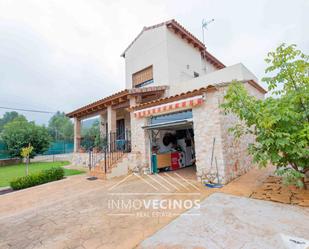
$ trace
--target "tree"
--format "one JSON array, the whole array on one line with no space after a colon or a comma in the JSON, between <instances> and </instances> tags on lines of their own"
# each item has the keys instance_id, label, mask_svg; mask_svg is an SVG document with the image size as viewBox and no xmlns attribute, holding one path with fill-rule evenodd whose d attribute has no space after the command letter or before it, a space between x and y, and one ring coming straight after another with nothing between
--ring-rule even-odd
<instances>
[{"instance_id":1,"label":"tree","mask_svg":"<svg viewBox=\"0 0 309 249\"><path fill-rule=\"evenodd\" d=\"M83 136L82 146L86 148L87 149L91 147L99 147L101 144L100 133L99 120L95 120L90 128L83 128L82 131L82 138Z\"/></svg>"},{"instance_id":2,"label":"tree","mask_svg":"<svg viewBox=\"0 0 309 249\"><path fill-rule=\"evenodd\" d=\"M13 111L11 112L5 112L5 113L1 119L0 117L0 133L1 133L5 125L6 124L10 122L16 118L19 117L24 117L23 115L19 115L17 112Z\"/></svg>"},{"instance_id":3,"label":"tree","mask_svg":"<svg viewBox=\"0 0 309 249\"><path fill-rule=\"evenodd\" d=\"M54 141L55 140L72 140L74 135L74 129L73 124L70 119L66 115L65 117L65 113L61 112L58 111L49 121L48 128L50 134Z\"/></svg>"},{"instance_id":4,"label":"tree","mask_svg":"<svg viewBox=\"0 0 309 249\"><path fill-rule=\"evenodd\" d=\"M28 170L29 166L28 168L29 165L31 152L33 151L33 147L29 144L28 146L21 149L21 157L25 159L26 161L26 175L28 175L28 171L30 170Z\"/></svg>"},{"instance_id":5,"label":"tree","mask_svg":"<svg viewBox=\"0 0 309 249\"><path fill-rule=\"evenodd\" d=\"M45 152L48 148L50 143L50 137L47 128L44 126L38 126L33 122L29 122L23 117L18 117L9 123L5 125L2 134L2 138L8 149L8 153L13 157L20 157L22 148L28 146L30 143L32 147L33 145L33 150L30 155L30 159L37 154L41 154Z\"/></svg>"},{"instance_id":6,"label":"tree","mask_svg":"<svg viewBox=\"0 0 309 249\"><path fill-rule=\"evenodd\" d=\"M235 82L230 86L225 98L225 102L222 106L227 114L231 112L238 116L241 122L231 129L236 137L240 137L243 133L256 135L256 143L249 145L249 153L253 155L253 160L262 166L266 166L269 162L277 167L277 174L283 176L285 183L295 185L306 188L305 181L305 175L309 170L309 79L308 75L309 71L309 56L296 49L295 45L288 46L282 43L274 52L270 52L265 60L268 65L265 72L273 75L263 78L263 81L267 83L269 90L275 95L264 100L259 100L249 95L242 84Z\"/></svg>"}]
</instances>

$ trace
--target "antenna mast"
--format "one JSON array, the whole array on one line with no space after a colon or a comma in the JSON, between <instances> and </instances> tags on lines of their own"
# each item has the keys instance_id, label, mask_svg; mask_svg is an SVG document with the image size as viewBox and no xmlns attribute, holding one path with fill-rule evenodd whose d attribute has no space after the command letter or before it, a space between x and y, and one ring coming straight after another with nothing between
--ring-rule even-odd
<instances>
[{"instance_id":1,"label":"antenna mast","mask_svg":"<svg viewBox=\"0 0 309 249\"><path fill-rule=\"evenodd\" d=\"M204 35L205 37L204 32L206 28L207 30L208 25L213 22L214 22L214 19L208 20L208 21L205 19L203 19L202 22L202 28L203 42L204 46L205 44L205 39Z\"/></svg>"}]
</instances>

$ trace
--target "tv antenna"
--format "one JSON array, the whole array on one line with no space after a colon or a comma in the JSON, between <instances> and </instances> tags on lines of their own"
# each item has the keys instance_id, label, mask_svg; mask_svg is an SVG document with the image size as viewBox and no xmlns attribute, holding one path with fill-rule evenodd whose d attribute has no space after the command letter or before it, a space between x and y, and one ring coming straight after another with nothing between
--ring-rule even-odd
<instances>
[{"instance_id":1,"label":"tv antenna","mask_svg":"<svg viewBox=\"0 0 309 249\"><path fill-rule=\"evenodd\" d=\"M204 32L206 28L207 30L208 25L213 22L214 22L214 19L208 20L208 21L205 19L203 19L202 22L202 27L203 41L204 46L205 45L205 41Z\"/></svg>"}]
</instances>

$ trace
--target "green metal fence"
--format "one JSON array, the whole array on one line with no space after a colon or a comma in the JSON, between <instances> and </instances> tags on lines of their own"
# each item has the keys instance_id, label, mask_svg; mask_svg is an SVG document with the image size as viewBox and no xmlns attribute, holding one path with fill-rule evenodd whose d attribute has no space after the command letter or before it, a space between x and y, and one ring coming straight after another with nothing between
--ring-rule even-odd
<instances>
[{"instance_id":1,"label":"green metal fence","mask_svg":"<svg viewBox=\"0 0 309 249\"><path fill-rule=\"evenodd\" d=\"M44 154L45 155L61 154L72 153L74 149L74 143L71 141L55 141L57 142L52 142L49 148Z\"/></svg>"},{"instance_id":2,"label":"green metal fence","mask_svg":"<svg viewBox=\"0 0 309 249\"><path fill-rule=\"evenodd\" d=\"M10 157L7 151L6 145L4 143L0 142L0 159L5 159Z\"/></svg>"},{"instance_id":3,"label":"green metal fence","mask_svg":"<svg viewBox=\"0 0 309 249\"><path fill-rule=\"evenodd\" d=\"M74 149L74 145L73 141L56 141L51 143L49 148L48 149L43 155L50 155L61 154L72 153ZM10 158L5 144L1 142L0 143L0 159L3 159Z\"/></svg>"}]
</instances>

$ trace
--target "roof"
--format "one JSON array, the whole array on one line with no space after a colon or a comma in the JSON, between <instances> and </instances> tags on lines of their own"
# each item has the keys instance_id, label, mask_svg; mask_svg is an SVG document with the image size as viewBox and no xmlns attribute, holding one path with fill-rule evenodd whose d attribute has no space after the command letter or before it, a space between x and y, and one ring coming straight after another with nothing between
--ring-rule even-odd
<instances>
[{"instance_id":1,"label":"roof","mask_svg":"<svg viewBox=\"0 0 309 249\"><path fill-rule=\"evenodd\" d=\"M184 39L195 48L198 49L203 57L217 68L220 69L224 68L225 66L223 63L210 53L207 51L205 45L197 38L176 21L174 19L154 25L148 27L144 27L142 30L136 37L129 45L121 55L123 57L125 57L126 52L127 52L139 37L146 31L160 27L165 25L168 28L172 30L177 34L183 39Z\"/></svg>"},{"instance_id":2,"label":"roof","mask_svg":"<svg viewBox=\"0 0 309 249\"><path fill-rule=\"evenodd\" d=\"M70 118L83 116L90 115L99 111L107 108L107 106L115 104L114 101L118 104L124 103L128 101L128 96L130 95L134 95L146 93L165 91L169 87L167 86L154 86L152 87L135 88L131 89L125 89L116 93L106 97L79 108L71 112L66 114L66 116L70 117Z\"/></svg>"},{"instance_id":3,"label":"roof","mask_svg":"<svg viewBox=\"0 0 309 249\"><path fill-rule=\"evenodd\" d=\"M140 104L129 108L130 111L134 111L144 109L150 107L156 106L156 105L169 103L171 102L180 100L200 95L206 92L206 91L213 90L217 89L219 87L223 87L228 85L232 82L223 82L221 83L217 83L208 85L208 86L193 90L167 97L158 99L156 100L145 103ZM253 80L248 80L250 81L241 81L243 82L247 82L256 88L260 91L264 93L268 92L257 83Z\"/></svg>"},{"instance_id":4,"label":"roof","mask_svg":"<svg viewBox=\"0 0 309 249\"><path fill-rule=\"evenodd\" d=\"M140 110L146 108L155 106L160 104L164 104L183 99L200 95L211 89L215 89L215 85L208 85L207 87L203 87L198 89L196 89L179 94L159 99L145 103L134 106L128 109L132 110L130 111Z\"/></svg>"}]
</instances>

